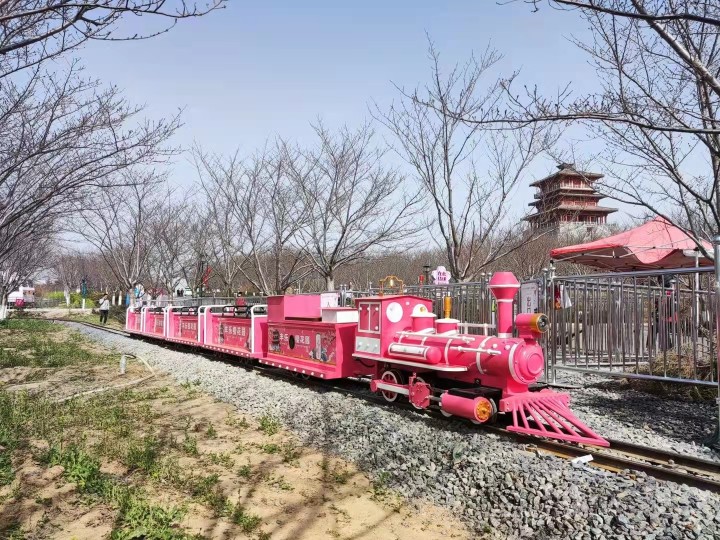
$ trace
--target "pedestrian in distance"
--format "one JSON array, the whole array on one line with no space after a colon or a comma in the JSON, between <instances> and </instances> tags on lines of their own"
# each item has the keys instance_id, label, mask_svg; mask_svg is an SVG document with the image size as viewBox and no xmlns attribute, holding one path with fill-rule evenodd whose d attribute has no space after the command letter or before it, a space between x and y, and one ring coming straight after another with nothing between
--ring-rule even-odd
<instances>
[{"instance_id":1,"label":"pedestrian in distance","mask_svg":"<svg viewBox=\"0 0 720 540\"><path fill-rule=\"evenodd\" d=\"M110 302L107 294L104 294L99 301L100 323L103 324L107 324L108 315L110 307Z\"/></svg>"}]
</instances>

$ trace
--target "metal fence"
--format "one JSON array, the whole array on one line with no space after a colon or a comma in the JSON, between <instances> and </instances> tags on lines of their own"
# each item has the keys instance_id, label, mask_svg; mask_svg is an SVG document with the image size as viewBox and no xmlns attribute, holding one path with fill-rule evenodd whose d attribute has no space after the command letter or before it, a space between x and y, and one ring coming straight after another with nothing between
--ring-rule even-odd
<instances>
[{"instance_id":1,"label":"metal fence","mask_svg":"<svg viewBox=\"0 0 720 540\"><path fill-rule=\"evenodd\" d=\"M431 285L427 286L409 285L402 288L403 294L410 294L432 300L433 304L432 310L438 318L444 317L444 298L449 296L452 300L451 305L450 317L474 325L483 325L483 327L470 327L467 332L474 333L482 333L495 327L495 309L494 298L488 286L489 277L478 282L468 283L458 283L443 285ZM363 291L341 289L340 294L342 299L348 295L354 298L359 297L379 295L380 289L373 288ZM384 295L393 294L400 291L385 290Z\"/></svg>"},{"instance_id":2,"label":"metal fence","mask_svg":"<svg viewBox=\"0 0 720 540\"><path fill-rule=\"evenodd\" d=\"M702 268L553 277L548 278L545 310L550 315L551 325L546 344L549 378L554 383L558 371L575 371L714 386L717 381L717 343L715 339L716 318L714 268Z\"/></svg>"}]
</instances>

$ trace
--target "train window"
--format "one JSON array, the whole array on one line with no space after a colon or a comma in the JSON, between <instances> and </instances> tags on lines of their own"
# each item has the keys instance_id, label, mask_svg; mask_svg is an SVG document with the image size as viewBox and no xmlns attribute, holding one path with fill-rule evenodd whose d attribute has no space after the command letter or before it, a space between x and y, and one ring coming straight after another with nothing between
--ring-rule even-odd
<instances>
[{"instance_id":1,"label":"train window","mask_svg":"<svg viewBox=\"0 0 720 540\"><path fill-rule=\"evenodd\" d=\"M295 337L292 335L290 335L288 341L290 349L294 349L295 345Z\"/></svg>"}]
</instances>

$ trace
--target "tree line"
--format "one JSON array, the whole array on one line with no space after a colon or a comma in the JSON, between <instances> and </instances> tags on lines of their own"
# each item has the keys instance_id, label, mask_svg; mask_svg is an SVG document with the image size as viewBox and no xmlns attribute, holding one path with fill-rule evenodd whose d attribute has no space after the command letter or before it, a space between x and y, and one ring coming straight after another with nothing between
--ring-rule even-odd
<instances>
[{"instance_id":1,"label":"tree line","mask_svg":"<svg viewBox=\"0 0 720 540\"><path fill-rule=\"evenodd\" d=\"M139 282L156 289L173 290L181 278L193 286L203 281L204 265L212 267L213 288L230 291L245 287L269 294L294 288L334 288L338 283L371 281L370 274L393 259L411 281L423 264L445 264L456 281L472 281L501 264L526 276L546 264L540 246L549 239L520 226L513 195L539 157L548 156L607 173L602 192L647 214L664 216L700 241L720 232L720 165L718 7L715 3L614 0L526 0L540 21L547 6L576 13L591 28L590 38L577 42L597 68L598 93L575 95L571 85L549 98L530 84L517 91L521 75L495 76L500 54L491 48L445 72L434 44L429 46L430 68L426 83L414 88L397 88L397 99L390 107L372 106L369 123L332 129L317 121L313 140L301 144L278 137L251 155L220 155L200 146L189 151L198 177L179 191L163 164L181 151L171 143L181 117L149 119L117 89L84 74L77 49L89 40L142 39L170 30L176 23L223 8L222 0L203 5L171 2L84 2L68 5L51 0L20 0L0 3L0 191L0 298L41 270L53 265L58 276L81 263L93 267L93 278L108 288L129 288ZM604 147L595 155L579 158L561 137L564 126L581 123ZM158 26L142 35L133 32L132 15L148 15ZM88 252L77 254L77 247L57 250L69 240L79 240ZM399 157L406 166L391 166Z\"/></svg>"}]
</instances>

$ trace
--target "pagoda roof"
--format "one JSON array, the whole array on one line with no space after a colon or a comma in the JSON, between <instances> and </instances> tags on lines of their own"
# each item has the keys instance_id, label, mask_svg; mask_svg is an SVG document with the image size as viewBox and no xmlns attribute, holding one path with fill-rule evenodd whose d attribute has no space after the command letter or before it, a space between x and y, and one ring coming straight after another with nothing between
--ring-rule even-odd
<instances>
[{"instance_id":1,"label":"pagoda roof","mask_svg":"<svg viewBox=\"0 0 720 540\"><path fill-rule=\"evenodd\" d=\"M553 201L556 201L560 198L556 197L541 197L543 198L538 198L532 202L528 203L528 206L535 206L540 203L549 203ZM599 194L575 194L572 196L580 196L586 199L594 199L599 201L601 199L606 197Z\"/></svg>"},{"instance_id":2,"label":"pagoda roof","mask_svg":"<svg viewBox=\"0 0 720 540\"><path fill-rule=\"evenodd\" d=\"M603 177L603 174L576 170L574 164L562 163L557 166L558 171L552 174L530 184L531 187L536 187L553 179L565 176L568 177L579 177L593 181Z\"/></svg>"},{"instance_id":3,"label":"pagoda roof","mask_svg":"<svg viewBox=\"0 0 720 540\"><path fill-rule=\"evenodd\" d=\"M607 207L598 206L584 207L580 207L572 205L559 205L543 211L532 214L522 219L527 221L531 221L555 212L558 211L572 211L579 214L586 213L602 214L607 215L616 212L618 209Z\"/></svg>"}]
</instances>

